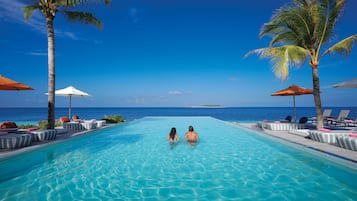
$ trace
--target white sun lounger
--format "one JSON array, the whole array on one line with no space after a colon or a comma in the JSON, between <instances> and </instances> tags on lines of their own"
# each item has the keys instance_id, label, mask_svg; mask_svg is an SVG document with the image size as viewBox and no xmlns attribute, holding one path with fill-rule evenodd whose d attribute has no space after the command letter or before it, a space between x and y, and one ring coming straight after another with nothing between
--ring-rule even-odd
<instances>
[{"instance_id":1,"label":"white sun lounger","mask_svg":"<svg viewBox=\"0 0 357 201\"><path fill-rule=\"evenodd\" d=\"M312 140L324 143L333 144L337 145L336 136L346 136L349 134L346 132L327 132L316 130L310 130L309 133Z\"/></svg>"},{"instance_id":2,"label":"white sun lounger","mask_svg":"<svg viewBox=\"0 0 357 201\"><path fill-rule=\"evenodd\" d=\"M32 139L32 135L30 134L14 134L8 133L10 134L4 134L0 135L0 149L10 149L19 148L31 145Z\"/></svg>"},{"instance_id":3,"label":"white sun lounger","mask_svg":"<svg viewBox=\"0 0 357 201\"><path fill-rule=\"evenodd\" d=\"M261 124L261 128L275 131L287 131L295 129L303 129L305 128L305 124L293 123L274 122L273 122L262 122Z\"/></svg>"},{"instance_id":4,"label":"white sun lounger","mask_svg":"<svg viewBox=\"0 0 357 201\"><path fill-rule=\"evenodd\" d=\"M336 140L339 147L340 146L342 148L348 149L350 150L357 151L357 138L355 137L351 137L347 135L343 136L336 136Z\"/></svg>"},{"instance_id":5,"label":"white sun lounger","mask_svg":"<svg viewBox=\"0 0 357 201\"><path fill-rule=\"evenodd\" d=\"M31 132L33 138L31 139L35 142L39 141L52 140L56 139L57 134L57 130L53 129L47 129L45 130L41 130L31 131Z\"/></svg>"}]
</instances>

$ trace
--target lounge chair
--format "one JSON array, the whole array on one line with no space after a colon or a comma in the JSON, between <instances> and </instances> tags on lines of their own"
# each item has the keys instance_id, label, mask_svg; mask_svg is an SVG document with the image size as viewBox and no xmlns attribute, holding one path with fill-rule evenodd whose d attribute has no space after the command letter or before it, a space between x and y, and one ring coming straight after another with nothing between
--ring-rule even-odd
<instances>
[{"instance_id":1,"label":"lounge chair","mask_svg":"<svg viewBox=\"0 0 357 201\"><path fill-rule=\"evenodd\" d=\"M97 127L97 123L95 119L91 120L84 120L84 121L82 120L80 124L87 130L96 129Z\"/></svg>"},{"instance_id":2,"label":"lounge chair","mask_svg":"<svg viewBox=\"0 0 357 201\"><path fill-rule=\"evenodd\" d=\"M311 130L309 131L310 137L312 140L324 143L332 144L337 145L336 135L337 136L347 136L349 133L343 130L343 131L336 130L334 131L328 129L322 128L318 130Z\"/></svg>"},{"instance_id":3,"label":"lounge chair","mask_svg":"<svg viewBox=\"0 0 357 201\"><path fill-rule=\"evenodd\" d=\"M12 149L19 148L31 145L32 139L32 135L27 132L27 130L22 131L22 130L18 128L15 122L3 122L0 126L0 149Z\"/></svg>"},{"instance_id":4,"label":"lounge chair","mask_svg":"<svg viewBox=\"0 0 357 201\"><path fill-rule=\"evenodd\" d=\"M323 114L323 119L325 123L327 119L330 118L331 118L332 109L324 109ZM316 117L313 117L309 119L311 122L316 122L317 117L316 119Z\"/></svg>"},{"instance_id":5,"label":"lounge chair","mask_svg":"<svg viewBox=\"0 0 357 201\"><path fill-rule=\"evenodd\" d=\"M57 135L57 130L53 129L47 129L43 130L37 130L29 132L32 134L32 140L35 142L42 141L55 140Z\"/></svg>"},{"instance_id":6,"label":"lounge chair","mask_svg":"<svg viewBox=\"0 0 357 201\"><path fill-rule=\"evenodd\" d=\"M94 119L90 120L85 120L81 119L76 115L74 115L71 122L68 117L61 117L60 119L62 123L64 129L68 131L76 131L87 130L96 129L97 127L101 127L105 125L105 121L100 121L99 124L101 125L97 126L98 122Z\"/></svg>"},{"instance_id":7,"label":"lounge chair","mask_svg":"<svg viewBox=\"0 0 357 201\"><path fill-rule=\"evenodd\" d=\"M342 120L344 121L342 122L345 126L352 127L356 127L357 125L357 117L355 120L349 119Z\"/></svg>"},{"instance_id":8,"label":"lounge chair","mask_svg":"<svg viewBox=\"0 0 357 201\"><path fill-rule=\"evenodd\" d=\"M341 136L336 136L336 140L339 147L340 146L342 148L348 149L350 150L357 151L357 134L354 134L352 133L347 135Z\"/></svg>"},{"instance_id":9,"label":"lounge chair","mask_svg":"<svg viewBox=\"0 0 357 201\"><path fill-rule=\"evenodd\" d=\"M299 124L304 124L308 122L308 118L306 117L301 117L299 120Z\"/></svg>"},{"instance_id":10,"label":"lounge chair","mask_svg":"<svg viewBox=\"0 0 357 201\"><path fill-rule=\"evenodd\" d=\"M0 135L0 149L12 149L19 148L23 147L30 146L32 141L32 135L30 134L25 133L21 134L15 133L4 133Z\"/></svg>"},{"instance_id":11,"label":"lounge chair","mask_svg":"<svg viewBox=\"0 0 357 201\"><path fill-rule=\"evenodd\" d=\"M258 124L262 129L266 129L276 131L286 131L300 129L304 129L305 127L305 123L307 122L307 118L305 117L304 117L300 119L299 123L292 123L287 120L282 121L268 122L264 121ZM288 119L289 115L287 118Z\"/></svg>"},{"instance_id":12,"label":"lounge chair","mask_svg":"<svg viewBox=\"0 0 357 201\"><path fill-rule=\"evenodd\" d=\"M350 110L341 110L337 118L327 118L328 125L329 124L331 124L335 125L340 124L340 125L344 123L344 119L345 121L348 117Z\"/></svg>"}]
</instances>

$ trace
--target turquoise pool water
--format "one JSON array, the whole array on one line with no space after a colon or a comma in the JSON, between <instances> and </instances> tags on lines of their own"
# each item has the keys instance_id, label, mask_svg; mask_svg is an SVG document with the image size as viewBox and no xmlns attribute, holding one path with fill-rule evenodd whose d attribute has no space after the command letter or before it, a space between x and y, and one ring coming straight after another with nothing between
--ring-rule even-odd
<instances>
[{"instance_id":1,"label":"turquoise pool water","mask_svg":"<svg viewBox=\"0 0 357 201\"><path fill-rule=\"evenodd\" d=\"M310 153L298 150L210 117L149 117L100 131L20 156L0 163L0 200L357 200L357 171L328 161ZM196 131L200 134L201 140L194 148L182 141L175 146L171 146L166 142L166 137L171 128L176 127L181 140L189 125L193 125Z\"/></svg>"}]
</instances>

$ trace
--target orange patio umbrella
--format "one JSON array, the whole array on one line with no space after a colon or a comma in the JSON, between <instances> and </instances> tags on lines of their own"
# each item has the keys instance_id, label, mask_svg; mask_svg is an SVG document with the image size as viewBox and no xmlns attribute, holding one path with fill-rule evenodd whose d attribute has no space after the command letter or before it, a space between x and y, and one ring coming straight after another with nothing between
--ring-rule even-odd
<instances>
[{"instance_id":1,"label":"orange patio umbrella","mask_svg":"<svg viewBox=\"0 0 357 201\"><path fill-rule=\"evenodd\" d=\"M294 122L296 122L296 111L295 96L310 94L313 94L313 90L302 87L295 85L294 85L289 86L289 87L279 91L273 93L272 96L293 96L294 115Z\"/></svg>"},{"instance_id":2,"label":"orange patio umbrella","mask_svg":"<svg viewBox=\"0 0 357 201\"><path fill-rule=\"evenodd\" d=\"M1 74L0 76L0 90L34 90L34 89L26 85L15 81L2 76Z\"/></svg>"}]
</instances>

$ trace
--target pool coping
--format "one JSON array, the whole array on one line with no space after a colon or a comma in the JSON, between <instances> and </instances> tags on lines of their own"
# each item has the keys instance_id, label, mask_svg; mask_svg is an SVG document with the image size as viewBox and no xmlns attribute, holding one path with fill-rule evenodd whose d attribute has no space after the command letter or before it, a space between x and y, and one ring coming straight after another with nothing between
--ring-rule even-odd
<instances>
[{"instance_id":1,"label":"pool coping","mask_svg":"<svg viewBox=\"0 0 357 201\"><path fill-rule=\"evenodd\" d=\"M329 160L335 162L353 169L357 170L357 155L356 151L354 151L338 147L330 144L313 141L314 140L304 138L304 137L292 134L287 131L276 131L264 130L260 128L254 123L245 123L229 122L233 125L250 131L268 136L275 139L289 143L312 153Z\"/></svg>"}]
</instances>

